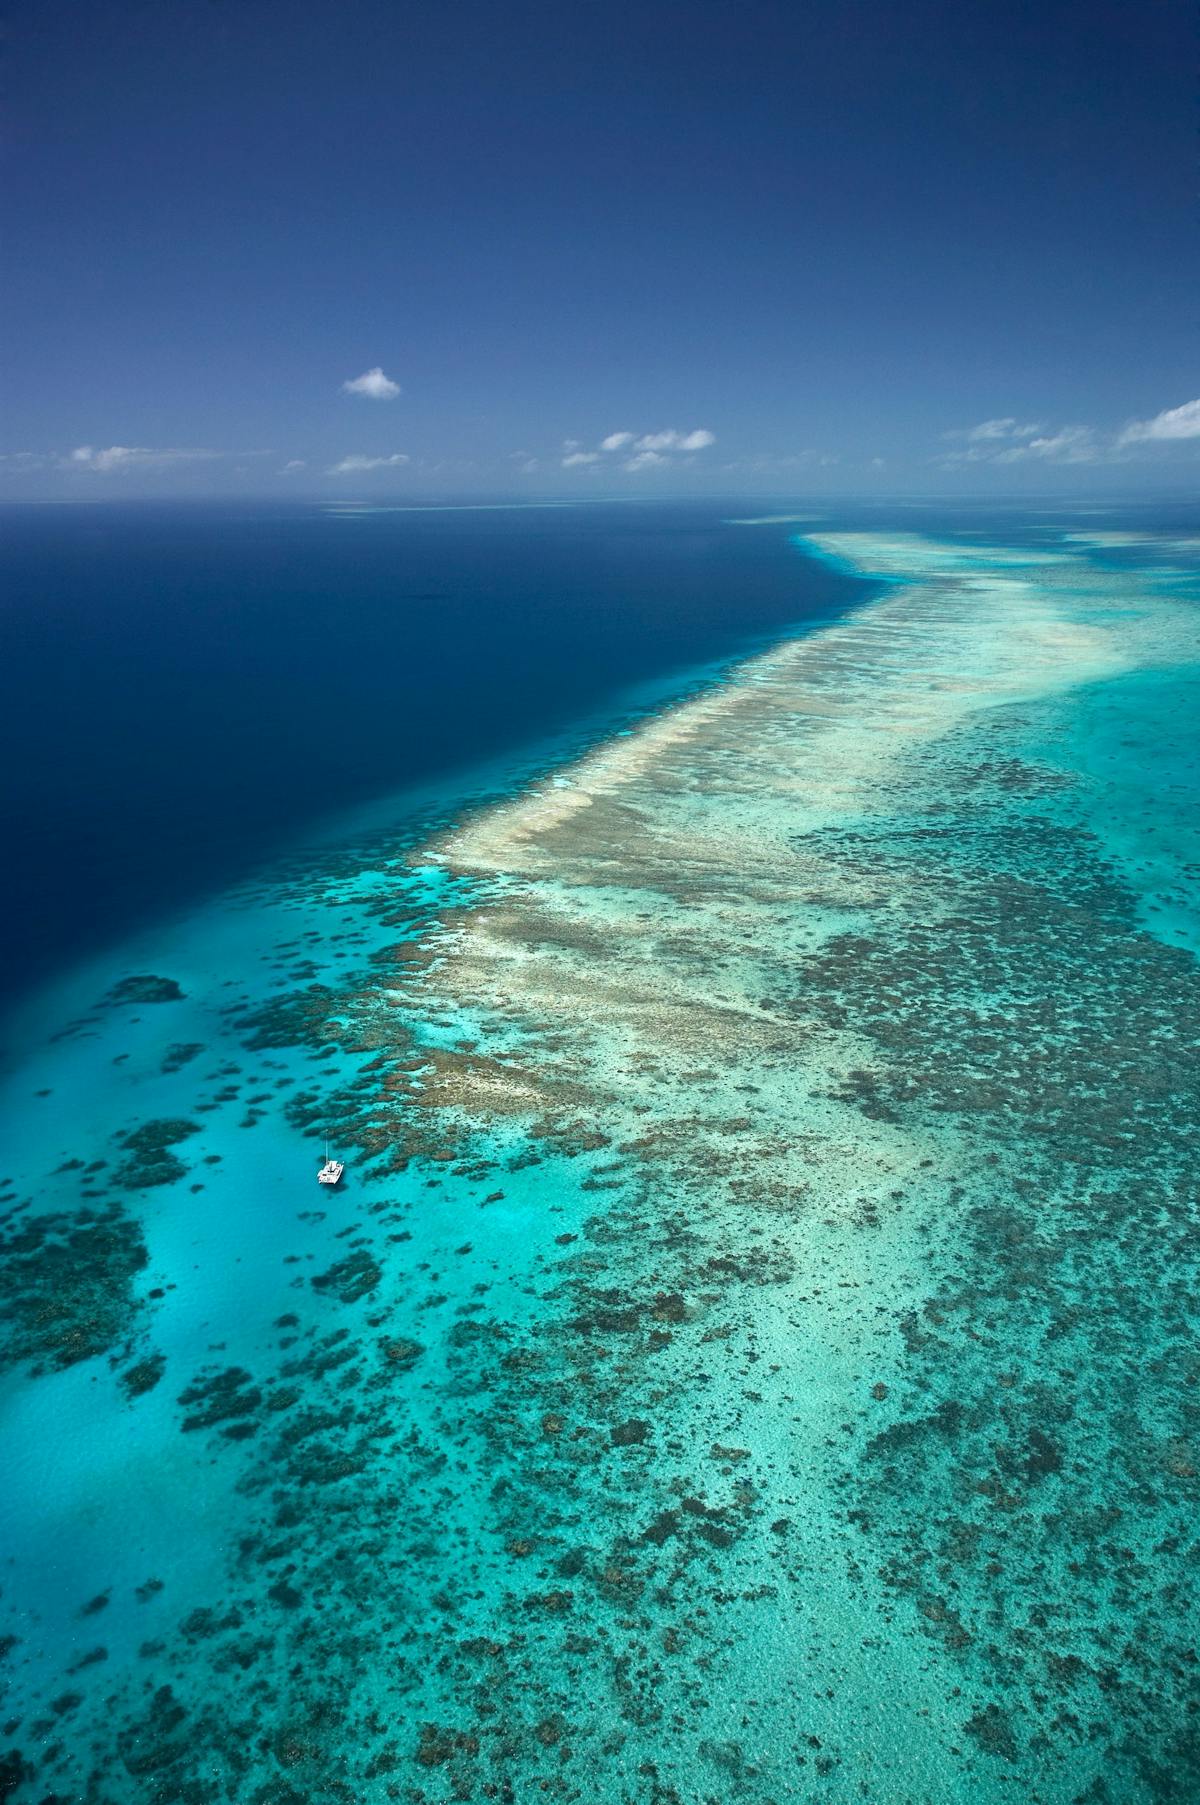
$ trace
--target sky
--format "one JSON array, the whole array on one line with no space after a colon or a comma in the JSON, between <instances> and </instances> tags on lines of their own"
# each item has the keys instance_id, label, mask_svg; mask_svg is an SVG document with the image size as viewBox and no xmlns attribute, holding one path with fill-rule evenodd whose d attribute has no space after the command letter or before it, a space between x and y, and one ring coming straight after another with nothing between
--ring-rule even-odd
<instances>
[{"instance_id":1,"label":"sky","mask_svg":"<svg viewBox=\"0 0 1200 1805\"><path fill-rule=\"evenodd\" d=\"M0 499L50 500L265 495L380 502L455 496L556 497L706 493L1179 494L1200 476L1200 240L1197 233L1197 14L1187 0L823 0L385 0L9 0L3 67Z\"/></svg>"}]
</instances>

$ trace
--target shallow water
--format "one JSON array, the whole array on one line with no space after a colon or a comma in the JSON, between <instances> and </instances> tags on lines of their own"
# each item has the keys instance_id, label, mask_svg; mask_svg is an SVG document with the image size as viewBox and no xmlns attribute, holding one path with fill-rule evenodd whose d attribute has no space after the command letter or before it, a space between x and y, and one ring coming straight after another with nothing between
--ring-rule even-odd
<instances>
[{"instance_id":1,"label":"shallow water","mask_svg":"<svg viewBox=\"0 0 1200 1805\"><path fill-rule=\"evenodd\" d=\"M1199 1788L1195 1510L1200 1468L1195 1320L1197 1091L1197 567L1195 538L1043 528L1013 539L826 532L810 549L884 583L877 602L767 653L556 770L449 822L344 837L96 961L29 1006L5 1107L3 1616L7 1768L18 1799L284 1802L552 1798L613 1801L1129 1802L1191 1800ZM349 1176L332 1198L310 1182L328 1134Z\"/></svg>"}]
</instances>

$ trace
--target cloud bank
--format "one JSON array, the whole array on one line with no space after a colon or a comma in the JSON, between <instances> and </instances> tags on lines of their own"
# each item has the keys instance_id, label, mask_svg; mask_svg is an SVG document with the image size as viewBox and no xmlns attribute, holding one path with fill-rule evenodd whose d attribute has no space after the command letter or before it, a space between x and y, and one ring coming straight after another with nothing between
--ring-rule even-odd
<instances>
[{"instance_id":1,"label":"cloud bank","mask_svg":"<svg viewBox=\"0 0 1200 1805\"><path fill-rule=\"evenodd\" d=\"M341 386L342 392L375 400L393 400L402 393L400 385L388 378L380 366L376 366L356 378L345 381Z\"/></svg>"},{"instance_id":2,"label":"cloud bank","mask_svg":"<svg viewBox=\"0 0 1200 1805\"><path fill-rule=\"evenodd\" d=\"M956 429L946 434L947 438L965 441L967 448L946 453L938 460L946 469L965 464L986 463L1008 465L1037 460L1068 463L1096 462L1103 454L1105 448L1098 434L1090 426L1072 425L1050 430L1037 423L1019 424L1014 416L990 419L968 428Z\"/></svg>"},{"instance_id":3,"label":"cloud bank","mask_svg":"<svg viewBox=\"0 0 1200 1805\"><path fill-rule=\"evenodd\" d=\"M603 461L602 454L630 453L621 465L626 471L635 472L656 468L671 463L670 453L694 454L716 444L716 435L708 429L699 428L684 432L672 428L640 435L630 430L619 430L610 433L601 440L597 449L585 450L577 439L564 441L561 463L563 468L576 468L594 465Z\"/></svg>"},{"instance_id":4,"label":"cloud bank","mask_svg":"<svg viewBox=\"0 0 1200 1805\"><path fill-rule=\"evenodd\" d=\"M1187 440L1200 437L1200 399L1195 399L1174 408L1162 411L1151 419L1131 422L1122 432L1118 441L1120 445L1151 442Z\"/></svg>"},{"instance_id":5,"label":"cloud bank","mask_svg":"<svg viewBox=\"0 0 1200 1805\"><path fill-rule=\"evenodd\" d=\"M377 469L404 465L410 462L409 456L401 452L388 455L372 456L361 454L350 454L328 468L327 475L337 475L358 473Z\"/></svg>"},{"instance_id":6,"label":"cloud bank","mask_svg":"<svg viewBox=\"0 0 1200 1805\"><path fill-rule=\"evenodd\" d=\"M1028 459L1039 459L1070 463L1093 462L1101 455L1101 447L1093 428L1085 426L1066 426L1051 434L1040 433L1021 444L1010 445L998 453L995 461L1001 464L1009 464Z\"/></svg>"},{"instance_id":7,"label":"cloud bank","mask_svg":"<svg viewBox=\"0 0 1200 1805\"><path fill-rule=\"evenodd\" d=\"M115 445L100 449L85 445L75 448L63 462L65 468L102 474L142 469L165 468L185 462L215 460L230 454L219 451L175 448L161 449Z\"/></svg>"},{"instance_id":8,"label":"cloud bank","mask_svg":"<svg viewBox=\"0 0 1200 1805\"><path fill-rule=\"evenodd\" d=\"M1038 424L1019 424L1015 416L999 417L946 433L946 439L962 441L964 448L944 453L937 461L945 468L976 463L1010 465L1037 461L1066 464L1126 462L1122 456L1131 446L1162 445L1200 439L1200 398L1163 411L1150 418L1129 422L1120 432L1102 431L1088 425L1067 425L1051 428Z\"/></svg>"},{"instance_id":9,"label":"cloud bank","mask_svg":"<svg viewBox=\"0 0 1200 1805\"><path fill-rule=\"evenodd\" d=\"M707 448L716 442L715 434L706 429L697 429L687 433L681 433L674 429L669 429L660 432L644 435L635 441L635 449L639 452L661 452L671 450L693 452Z\"/></svg>"},{"instance_id":10,"label":"cloud bank","mask_svg":"<svg viewBox=\"0 0 1200 1805\"><path fill-rule=\"evenodd\" d=\"M1035 423L1020 425L1014 417L1004 417L985 421L958 434L952 434L948 436L962 436L972 442L1006 439L1029 439L1041 431L1041 426Z\"/></svg>"}]
</instances>

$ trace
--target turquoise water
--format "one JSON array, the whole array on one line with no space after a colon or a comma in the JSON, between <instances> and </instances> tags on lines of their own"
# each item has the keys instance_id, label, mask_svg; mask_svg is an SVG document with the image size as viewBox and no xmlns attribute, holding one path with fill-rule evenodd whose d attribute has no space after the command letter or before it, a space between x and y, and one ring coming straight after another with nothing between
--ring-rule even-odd
<instances>
[{"instance_id":1,"label":"turquoise water","mask_svg":"<svg viewBox=\"0 0 1200 1805\"><path fill-rule=\"evenodd\" d=\"M5 1782L16 1799L300 1802L464 1799L929 1804L1020 1799L1093 1805L1192 1800L1200 1789L1195 1513L1200 1474L1196 1339L1198 541L1043 528L1014 540L826 532L800 547L887 583L857 613L766 651L551 770L444 818L387 827L387 809L78 969L26 1005L4 1091L2 1596ZM349 1171L332 1197L312 1183L327 1137Z\"/></svg>"}]
</instances>

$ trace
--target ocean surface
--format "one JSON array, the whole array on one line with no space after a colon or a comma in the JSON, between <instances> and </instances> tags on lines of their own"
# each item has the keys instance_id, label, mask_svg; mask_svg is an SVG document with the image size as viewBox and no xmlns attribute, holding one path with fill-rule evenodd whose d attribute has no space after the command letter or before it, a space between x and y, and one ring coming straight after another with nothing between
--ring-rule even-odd
<instances>
[{"instance_id":1,"label":"ocean surface","mask_svg":"<svg viewBox=\"0 0 1200 1805\"><path fill-rule=\"evenodd\" d=\"M19 847L0 893L0 1003L129 928L258 869L265 858L350 808L424 787L437 797L478 786L480 767L499 759L502 784L522 760L565 756L571 743L612 725L616 712L675 691L681 673L728 660L759 641L842 606L865 587L789 555L786 547L731 530L711 508L644 506L387 510L140 505L0 508L0 663L9 677L0 723L8 843Z\"/></svg>"},{"instance_id":2,"label":"ocean surface","mask_svg":"<svg viewBox=\"0 0 1200 1805\"><path fill-rule=\"evenodd\" d=\"M104 1805L364 1805L545 1797L598 1804L1181 1805L1200 1796L1200 1353L1197 1346L1200 971L1200 518L1186 510L789 509L740 505L451 512L44 510L5 514L9 872L0 1108L0 1799ZM336 1193L314 1183L327 1143L348 1169Z\"/></svg>"}]
</instances>

